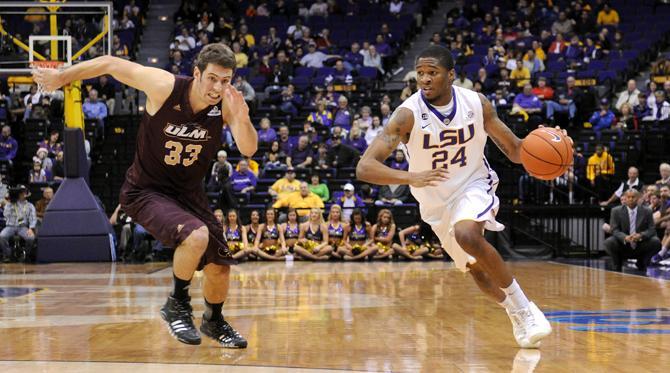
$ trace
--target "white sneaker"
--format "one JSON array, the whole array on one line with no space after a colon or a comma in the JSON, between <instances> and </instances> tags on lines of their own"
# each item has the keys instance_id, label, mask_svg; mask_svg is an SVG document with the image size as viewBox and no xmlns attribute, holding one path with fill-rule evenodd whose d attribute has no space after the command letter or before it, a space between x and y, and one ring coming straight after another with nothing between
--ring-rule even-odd
<instances>
[{"instance_id":1,"label":"white sneaker","mask_svg":"<svg viewBox=\"0 0 670 373\"><path fill-rule=\"evenodd\" d=\"M539 348L541 339L552 333L552 327L544 315L534 303L530 302L528 307L513 312L507 311L513 326L513 333L516 340L520 347L525 348Z\"/></svg>"}]
</instances>

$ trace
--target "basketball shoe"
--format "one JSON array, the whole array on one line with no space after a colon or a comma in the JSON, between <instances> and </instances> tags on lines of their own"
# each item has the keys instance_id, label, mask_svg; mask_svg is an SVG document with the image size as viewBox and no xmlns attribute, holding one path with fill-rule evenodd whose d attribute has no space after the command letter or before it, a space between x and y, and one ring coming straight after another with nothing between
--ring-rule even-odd
<instances>
[{"instance_id":1,"label":"basketball shoe","mask_svg":"<svg viewBox=\"0 0 670 373\"><path fill-rule=\"evenodd\" d=\"M507 311L509 317L512 322L513 328L513 333L516 340L520 347L525 348L539 348L541 339L549 335L552 331L552 327L544 315L534 303L530 302L528 307L511 312Z\"/></svg>"},{"instance_id":2,"label":"basketball shoe","mask_svg":"<svg viewBox=\"0 0 670 373\"><path fill-rule=\"evenodd\" d=\"M161 309L161 317L166 321L170 334L179 341L186 344L195 345L201 344L201 338L193 322L193 312L190 303L190 297L184 300L179 300L169 296L165 304Z\"/></svg>"},{"instance_id":3,"label":"basketball shoe","mask_svg":"<svg viewBox=\"0 0 670 373\"><path fill-rule=\"evenodd\" d=\"M205 335L213 339L226 348L238 348L242 349L247 347L247 341L222 318L216 318L212 320L207 320L204 316L199 330Z\"/></svg>"}]
</instances>

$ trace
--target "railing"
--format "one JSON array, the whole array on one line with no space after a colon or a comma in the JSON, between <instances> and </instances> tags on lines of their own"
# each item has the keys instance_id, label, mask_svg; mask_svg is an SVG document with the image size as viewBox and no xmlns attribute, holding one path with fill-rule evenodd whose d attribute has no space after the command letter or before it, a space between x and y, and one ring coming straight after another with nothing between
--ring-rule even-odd
<instances>
[{"instance_id":1,"label":"railing","mask_svg":"<svg viewBox=\"0 0 670 373\"><path fill-rule=\"evenodd\" d=\"M601 228L607 217L607 210L598 206L524 206L502 206L498 214L498 219L507 226L507 231L510 236L512 248L525 245L532 245L552 249L554 256L571 256L576 255L590 257L598 252L604 239L604 233Z\"/></svg>"}]
</instances>

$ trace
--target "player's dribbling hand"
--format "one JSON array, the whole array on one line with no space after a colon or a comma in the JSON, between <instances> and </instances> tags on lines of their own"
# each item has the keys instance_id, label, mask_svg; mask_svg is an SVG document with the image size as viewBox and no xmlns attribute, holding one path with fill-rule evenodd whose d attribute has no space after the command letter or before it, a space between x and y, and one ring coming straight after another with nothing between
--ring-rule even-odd
<instances>
[{"instance_id":1,"label":"player's dribbling hand","mask_svg":"<svg viewBox=\"0 0 670 373\"><path fill-rule=\"evenodd\" d=\"M437 186L441 182L448 179L448 170L445 168L437 168L431 170L413 173L410 174L410 180L409 184L414 187Z\"/></svg>"},{"instance_id":2,"label":"player's dribbling hand","mask_svg":"<svg viewBox=\"0 0 670 373\"><path fill-rule=\"evenodd\" d=\"M56 69L46 68L38 68L33 70L32 75L33 79L35 83L42 86L44 91L49 92L55 91L63 85L60 79L61 75L60 71Z\"/></svg>"},{"instance_id":3,"label":"player's dribbling hand","mask_svg":"<svg viewBox=\"0 0 670 373\"><path fill-rule=\"evenodd\" d=\"M222 117L224 121L229 124L235 124L240 122L249 118L249 109L241 92L229 84L223 91L222 100Z\"/></svg>"},{"instance_id":4,"label":"player's dribbling hand","mask_svg":"<svg viewBox=\"0 0 670 373\"><path fill-rule=\"evenodd\" d=\"M574 145L574 142L572 138L570 137L565 129L561 129L561 128L562 127L558 126L553 127L557 130L561 131L561 132L569 141L571 145ZM540 124L538 127L539 128L544 128L545 126Z\"/></svg>"}]
</instances>

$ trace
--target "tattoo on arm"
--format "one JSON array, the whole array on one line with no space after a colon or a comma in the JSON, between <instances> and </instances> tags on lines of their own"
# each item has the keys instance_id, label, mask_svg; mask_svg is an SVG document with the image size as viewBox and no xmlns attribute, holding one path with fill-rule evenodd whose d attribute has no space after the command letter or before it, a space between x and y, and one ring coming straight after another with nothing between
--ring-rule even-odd
<instances>
[{"instance_id":1,"label":"tattoo on arm","mask_svg":"<svg viewBox=\"0 0 670 373\"><path fill-rule=\"evenodd\" d=\"M491 137L492 140L497 146L505 155L509 156L509 151L505 145L500 141L495 138L496 137Z\"/></svg>"}]
</instances>

